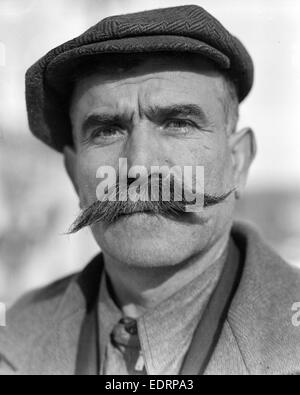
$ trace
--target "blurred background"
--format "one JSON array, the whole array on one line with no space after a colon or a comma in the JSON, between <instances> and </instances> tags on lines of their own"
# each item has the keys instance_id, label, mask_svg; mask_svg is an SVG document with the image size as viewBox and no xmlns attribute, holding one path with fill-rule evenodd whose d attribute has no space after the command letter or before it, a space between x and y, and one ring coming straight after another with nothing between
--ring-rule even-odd
<instances>
[{"instance_id":1,"label":"blurred background","mask_svg":"<svg viewBox=\"0 0 300 395\"><path fill-rule=\"evenodd\" d=\"M154 8L194 3L202 6L222 21L226 27L243 41L253 57L256 68L256 77L254 89L241 108L240 127L253 126L258 140L258 155L251 173L247 192L238 209L237 216L255 223L270 244L286 259L293 264L300 265L300 49L300 2L296 0L254 0L250 1L232 0L143 0L0 0L0 301L10 304L25 291L48 283L62 276L81 269L96 252L97 248L88 230L74 236L63 235L79 212L78 200L64 172L62 157L41 144L30 135L27 124L24 94L24 75L27 68L50 49L79 34L102 18L112 14L124 13Z\"/></svg>"}]
</instances>

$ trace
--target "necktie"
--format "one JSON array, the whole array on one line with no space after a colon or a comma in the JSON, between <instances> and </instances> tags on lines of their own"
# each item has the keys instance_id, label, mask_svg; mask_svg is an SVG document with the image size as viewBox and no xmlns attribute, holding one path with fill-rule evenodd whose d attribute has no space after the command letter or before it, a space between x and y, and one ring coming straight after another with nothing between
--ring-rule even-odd
<instances>
[{"instance_id":1,"label":"necktie","mask_svg":"<svg viewBox=\"0 0 300 395\"><path fill-rule=\"evenodd\" d=\"M138 335L137 321L133 319L128 317L123 317L118 323L113 330L111 335L111 339L112 343L122 354L126 364L129 375L146 375L146 372L144 360Z\"/></svg>"}]
</instances>

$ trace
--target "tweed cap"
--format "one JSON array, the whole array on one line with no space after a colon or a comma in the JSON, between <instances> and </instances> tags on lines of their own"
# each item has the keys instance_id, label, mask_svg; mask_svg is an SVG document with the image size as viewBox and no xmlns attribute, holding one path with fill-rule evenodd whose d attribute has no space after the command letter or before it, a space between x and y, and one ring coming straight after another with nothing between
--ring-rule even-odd
<instances>
[{"instance_id":1,"label":"tweed cap","mask_svg":"<svg viewBox=\"0 0 300 395\"><path fill-rule=\"evenodd\" d=\"M124 54L170 52L174 53L185 52L199 54L207 58L216 64L220 70L225 70L235 83L240 101L244 99L250 91L253 84L254 67L250 56L240 41L229 33L215 18L202 8L192 5L148 11L132 14L109 17L101 21L79 36L59 46L48 53L30 68L26 74L26 97L29 125L33 134L47 144L58 151L62 151L64 146L71 142L71 126L67 109L68 105L67 99L71 86L70 76L73 69L83 62L91 62L91 58L109 53Z\"/></svg>"}]
</instances>

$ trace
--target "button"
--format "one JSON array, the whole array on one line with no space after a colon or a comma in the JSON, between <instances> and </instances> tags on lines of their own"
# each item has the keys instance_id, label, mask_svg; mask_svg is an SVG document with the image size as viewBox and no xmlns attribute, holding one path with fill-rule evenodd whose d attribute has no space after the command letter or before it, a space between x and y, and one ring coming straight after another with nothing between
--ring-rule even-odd
<instances>
[{"instance_id":1,"label":"button","mask_svg":"<svg viewBox=\"0 0 300 395\"><path fill-rule=\"evenodd\" d=\"M127 317L121 319L117 325L115 326L111 335L112 341L116 346L122 346L132 348L139 348L139 341L137 327L137 323L134 319Z\"/></svg>"},{"instance_id":2,"label":"button","mask_svg":"<svg viewBox=\"0 0 300 395\"><path fill-rule=\"evenodd\" d=\"M120 323L124 325L126 331L131 335L137 335L138 331L137 330L137 321L134 319L127 317L125 317L120 320Z\"/></svg>"}]
</instances>

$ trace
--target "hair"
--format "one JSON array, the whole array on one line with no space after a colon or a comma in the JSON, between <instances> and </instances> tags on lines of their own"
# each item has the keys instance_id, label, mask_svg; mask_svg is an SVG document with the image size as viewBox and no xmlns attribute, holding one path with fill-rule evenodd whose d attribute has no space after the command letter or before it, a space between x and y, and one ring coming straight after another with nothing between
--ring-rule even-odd
<instances>
[{"instance_id":1,"label":"hair","mask_svg":"<svg viewBox=\"0 0 300 395\"><path fill-rule=\"evenodd\" d=\"M143 53L117 54L104 54L88 58L80 59L74 66L73 70L70 75L71 88L70 93L69 100L69 104L75 89L78 82L95 74L104 74L111 73L112 69L113 69L117 76L125 73L139 66L150 58L154 56L153 54ZM222 99L226 120L226 133L229 135L236 132L238 120L239 120L239 101L238 97L237 84L233 77L225 70L220 72L223 81L224 95ZM178 54L173 53L159 52L154 55L158 55L172 57L182 59L204 59L201 55L189 53ZM205 60L210 63L215 67L211 62L206 59Z\"/></svg>"}]
</instances>

